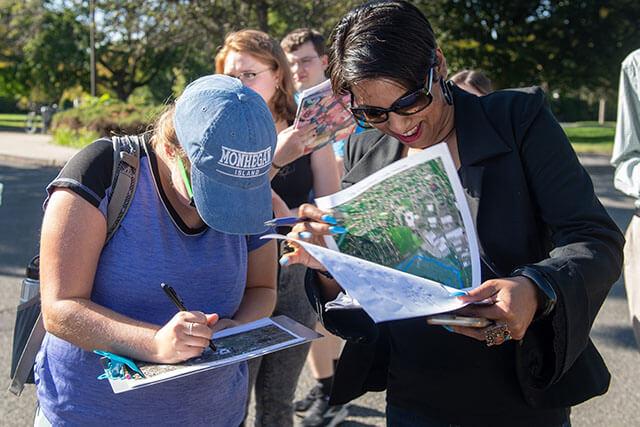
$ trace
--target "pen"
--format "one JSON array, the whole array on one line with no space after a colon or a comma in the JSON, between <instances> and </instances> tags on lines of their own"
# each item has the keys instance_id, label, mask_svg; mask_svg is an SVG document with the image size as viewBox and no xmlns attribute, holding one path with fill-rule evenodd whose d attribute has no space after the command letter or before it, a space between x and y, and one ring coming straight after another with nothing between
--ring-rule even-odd
<instances>
[{"instance_id":1,"label":"pen","mask_svg":"<svg viewBox=\"0 0 640 427\"><path fill-rule=\"evenodd\" d=\"M285 217L274 218L270 220L264 222L265 226L273 227L294 225L301 222L310 221L310 219L306 217L289 216Z\"/></svg>"},{"instance_id":2,"label":"pen","mask_svg":"<svg viewBox=\"0 0 640 427\"><path fill-rule=\"evenodd\" d=\"M165 283L161 283L162 288L165 293L174 304L181 311L188 311L184 304L175 291L171 286ZM213 339L209 339L209 345L210 349L215 352L217 349L212 340Z\"/></svg>"}]
</instances>

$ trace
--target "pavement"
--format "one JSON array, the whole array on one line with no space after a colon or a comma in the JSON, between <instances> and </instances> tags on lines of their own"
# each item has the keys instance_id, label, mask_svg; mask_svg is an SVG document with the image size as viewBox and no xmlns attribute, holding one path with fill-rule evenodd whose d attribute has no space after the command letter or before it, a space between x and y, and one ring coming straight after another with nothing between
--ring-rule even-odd
<instances>
[{"instance_id":1,"label":"pavement","mask_svg":"<svg viewBox=\"0 0 640 427\"><path fill-rule=\"evenodd\" d=\"M78 149L52 144L50 135L34 134L29 134L18 132L0 132L0 161L6 163L17 162L21 164L28 164L36 166L54 166L59 167L63 166L66 161L78 151Z\"/></svg>"},{"instance_id":2,"label":"pavement","mask_svg":"<svg viewBox=\"0 0 640 427\"><path fill-rule=\"evenodd\" d=\"M18 399L6 391L9 383L8 377L15 308L26 263L36 251L42 213L41 204L44 198L44 187L57 173L59 169L77 150L51 144L48 136L6 132L0 132L0 181L5 185L0 210L0 350L0 386L0 426L27 426L33 424L33 414L36 403L34 386L29 385ZM630 325L622 277L613 287L596 320L591 335L611 371L612 379L608 393L577 406L572 411L573 427L600 426L616 427L640 425L640 356ZM612 188L612 170L605 155L581 155L580 159L592 178L598 197L621 229L625 230L633 213L633 202ZM347 420L343 426L384 426L385 393L368 393L351 403ZM301 397L314 385L309 370L305 367L296 392L297 399ZM474 397L462 394L451 398L460 399ZM253 412L250 410L248 425L252 425Z\"/></svg>"}]
</instances>

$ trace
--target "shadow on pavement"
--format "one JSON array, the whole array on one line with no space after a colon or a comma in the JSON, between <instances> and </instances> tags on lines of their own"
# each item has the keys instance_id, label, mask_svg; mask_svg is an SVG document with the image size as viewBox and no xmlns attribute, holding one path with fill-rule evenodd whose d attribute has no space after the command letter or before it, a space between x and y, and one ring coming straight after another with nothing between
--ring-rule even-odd
<instances>
[{"instance_id":1,"label":"shadow on pavement","mask_svg":"<svg viewBox=\"0 0 640 427\"><path fill-rule=\"evenodd\" d=\"M43 167L10 166L2 162L0 166L0 180L4 185L0 210L0 274L8 276L21 277L30 258L36 253L38 242L42 217L42 204L45 198L45 187L58 173L59 168Z\"/></svg>"},{"instance_id":2,"label":"shadow on pavement","mask_svg":"<svg viewBox=\"0 0 640 427\"><path fill-rule=\"evenodd\" d=\"M349 416L366 417L385 417L385 413L375 409L368 407L361 406L356 404L349 404Z\"/></svg>"},{"instance_id":3,"label":"shadow on pavement","mask_svg":"<svg viewBox=\"0 0 640 427\"><path fill-rule=\"evenodd\" d=\"M634 334L631 325L625 326L616 325L614 326L602 326L592 329L591 336L592 338L596 338L599 342L603 342L610 346L615 347L635 350L637 347Z\"/></svg>"}]
</instances>

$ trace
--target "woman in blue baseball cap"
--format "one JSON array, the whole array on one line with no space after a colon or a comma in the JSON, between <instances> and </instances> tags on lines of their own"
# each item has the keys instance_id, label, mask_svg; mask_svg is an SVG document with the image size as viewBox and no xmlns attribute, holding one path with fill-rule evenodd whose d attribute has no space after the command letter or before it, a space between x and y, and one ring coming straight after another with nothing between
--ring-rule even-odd
<instances>
[{"instance_id":1,"label":"woman in blue baseball cap","mask_svg":"<svg viewBox=\"0 0 640 427\"><path fill-rule=\"evenodd\" d=\"M276 247L272 241L258 239L265 230L264 221L272 217L269 171L277 136L268 107L259 95L227 76L205 76L190 84L175 104L158 118L153 130L143 138L137 186L129 209L113 237L105 245L107 208L112 190L113 144L107 139L98 140L73 157L49 186L42 231L41 250L41 277L42 311L47 333L36 362L35 371L39 409L35 425L160 425L167 424L237 426L243 421L247 396L247 370L245 362L161 383L124 394L113 394L107 381L97 381L101 368L95 348L144 361L173 364L200 355L215 331L270 315L275 305ZM162 282L171 284L191 311L179 312L159 287Z\"/></svg>"},{"instance_id":2,"label":"woman in blue baseball cap","mask_svg":"<svg viewBox=\"0 0 640 427\"><path fill-rule=\"evenodd\" d=\"M319 197L337 192L339 188L339 176L333 151L330 144L314 151L305 145L315 132L315 125L309 124L296 129L293 125L296 109L293 93L293 81L285 53L277 41L262 31L244 29L227 35L225 42L216 56L216 72L236 77L248 87L256 91L269 105L278 134L278 144L273 165L272 181L274 213L277 218L296 215L298 206L309 201L312 193ZM286 351L270 354L249 363L250 384L255 383L255 425L274 425L285 427L293 425L293 400L299 376L305 363L309 346L300 346ZM287 316L311 328L315 323L315 316L304 295L304 266L279 269L278 276L278 298L274 313ZM283 234L289 231L288 226L277 229Z\"/></svg>"}]
</instances>

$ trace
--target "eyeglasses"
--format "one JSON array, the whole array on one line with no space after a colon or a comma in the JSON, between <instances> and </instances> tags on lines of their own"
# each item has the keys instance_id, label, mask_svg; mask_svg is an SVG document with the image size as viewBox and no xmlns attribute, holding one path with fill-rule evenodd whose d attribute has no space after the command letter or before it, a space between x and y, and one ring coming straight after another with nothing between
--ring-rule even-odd
<instances>
[{"instance_id":1,"label":"eyeglasses","mask_svg":"<svg viewBox=\"0 0 640 427\"><path fill-rule=\"evenodd\" d=\"M302 58L298 60L294 60L288 61L290 68L293 68L295 64L296 65L303 68L307 68L311 66L315 60L319 58L319 56L308 56Z\"/></svg>"},{"instance_id":2,"label":"eyeglasses","mask_svg":"<svg viewBox=\"0 0 640 427\"><path fill-rule=\"evenodd\" d=\"M183 181L185 185L188 195L190 198L190 206L195 207L195 201L194 201L192 189L189 177L187 173L186 168L183 161L179 156L178 158L178 163Z\"/></svg>"},{"instance_id":3,"label":"eyeglasses","mask_svg":"<svg viewBox=\"0 0 640 427\"><path fill-rule=\"evenodd\" d=\"M429 106L433 99L431 92L433 80L433 66L429 71L428 78L424 86L397 99L389 108L385 108L369 106L354 107L350 108L351 112L358 122L365 127L369 124L378 124L387 121L390 113L392 112L403 116L407 116L415 114L423 110ZM350 100L353 106L353 93Z\"/></svg>"},{"instance_id":4,"label":"eyeglasses","mask_svg":"<svg viewBox=\"0 0 640 427\"><path fill-rule=\"evenodd\" d=\"M233 77L238 79L242 81L243 83L252 81L253 80L260 74L261 74L267 71L271 71L272 69L273 68L268 68L263 70L255 72L242 72L235 75L233 74L227 74L227 76Z\"/></svg>"}]
</instances>

